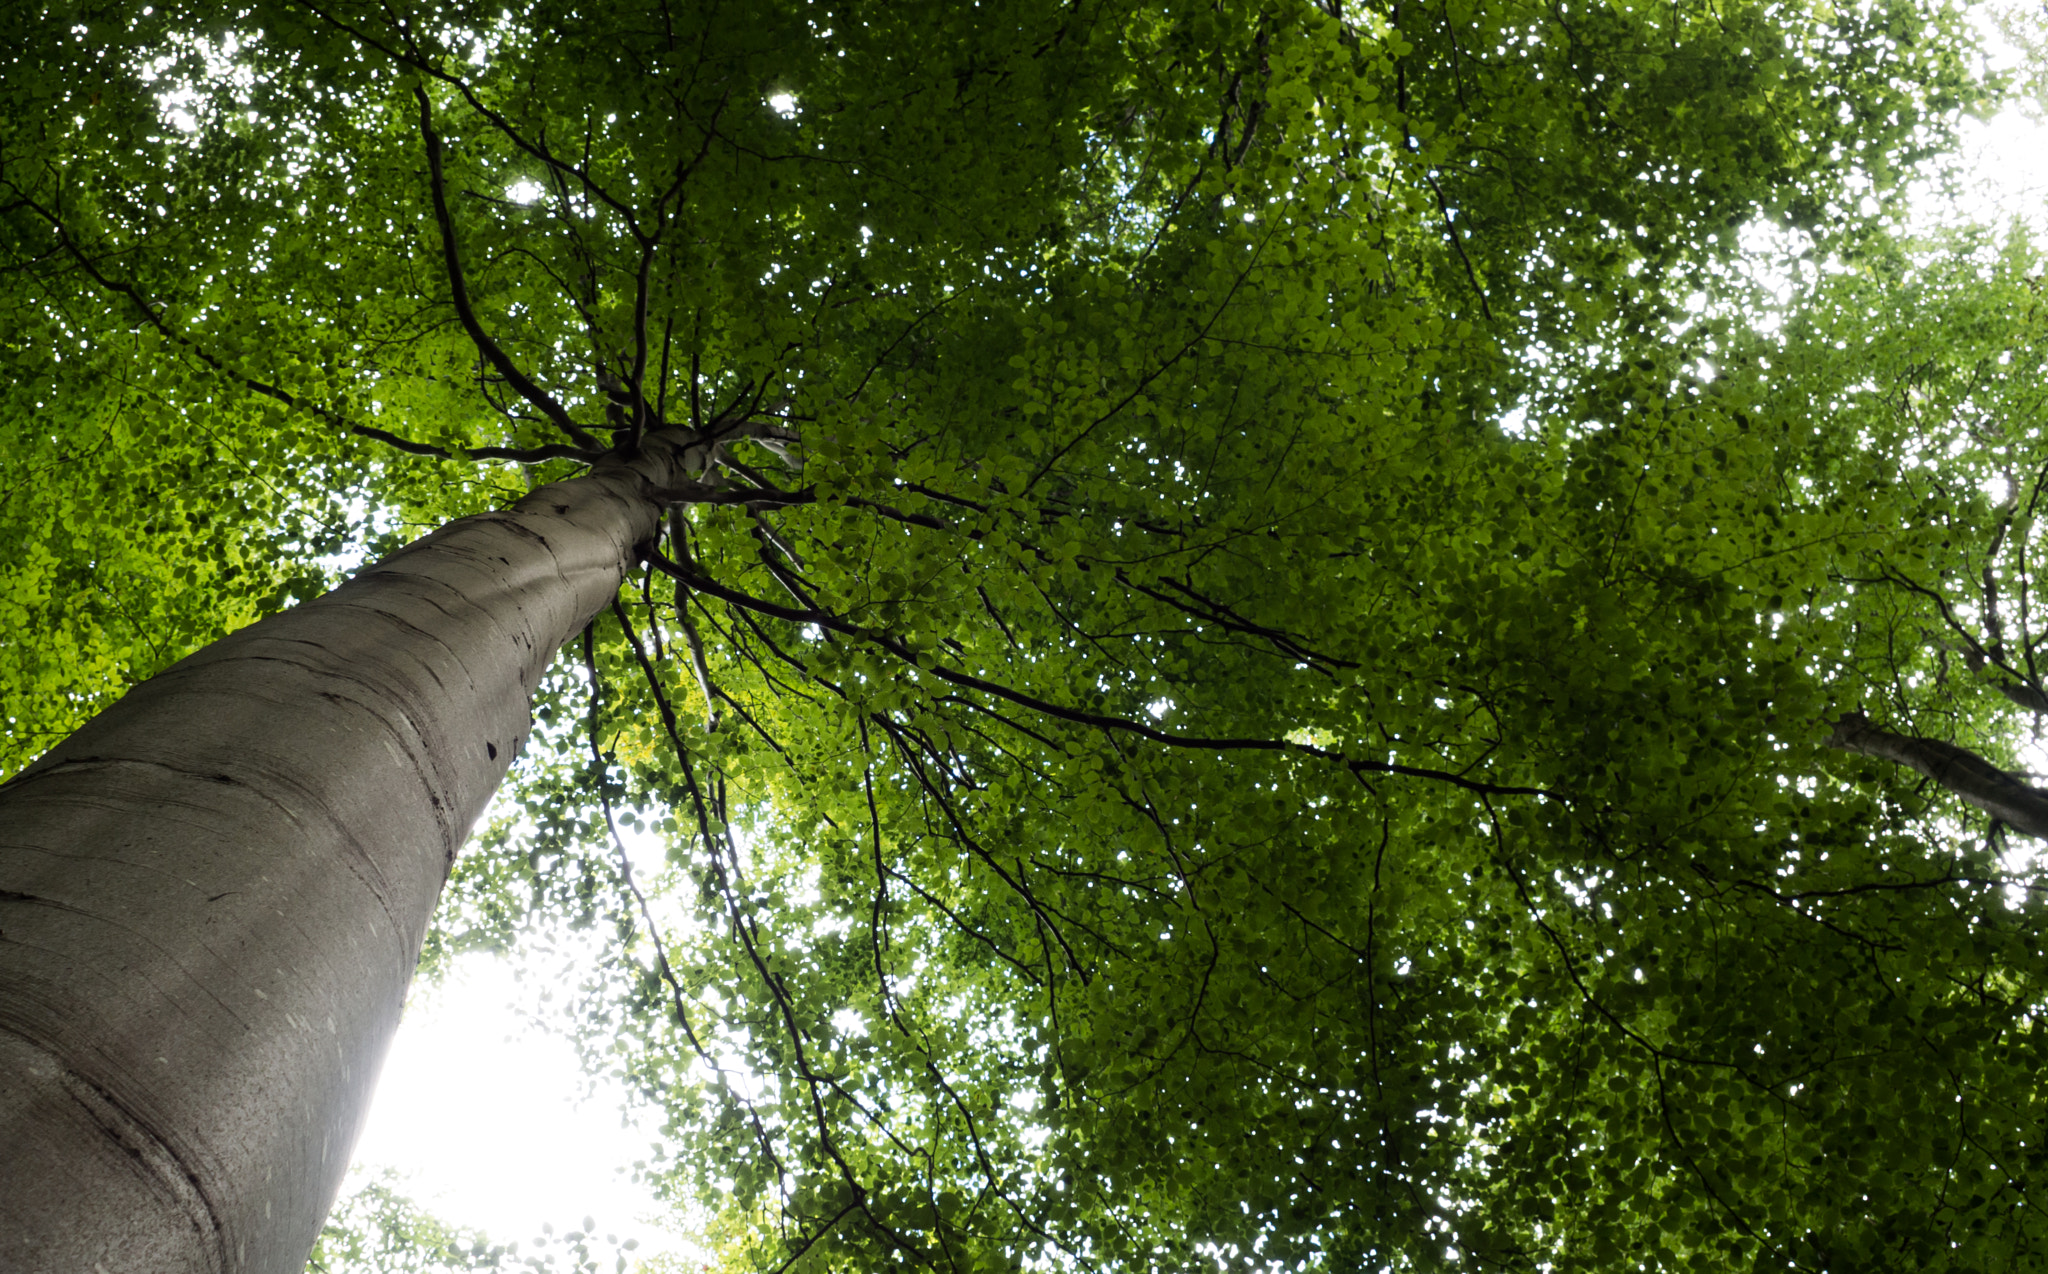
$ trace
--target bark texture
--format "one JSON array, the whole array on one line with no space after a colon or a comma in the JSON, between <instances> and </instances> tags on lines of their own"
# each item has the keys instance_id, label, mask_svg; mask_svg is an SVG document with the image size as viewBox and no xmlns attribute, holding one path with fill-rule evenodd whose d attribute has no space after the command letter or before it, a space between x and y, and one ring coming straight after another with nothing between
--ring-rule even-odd
<instances>
[{"instance_id":1,"label":"bark texture","mask_svg":"<svg viewBox=\"0 0 2048 1274\"><path fill-rule=\"evenodd\" d=\"M2011 702L2030 711L2037 713L2048 713L2048 695L2030 685L2011 681L2000 681L1996 686L1999 692Z\"/></svg>"},{"instance_id":2,"label":"bark texture","mask_svg":"<svg viewBox=\"0 0 2048 1274\"><path fill-rule=\"evenodd\" d=\"M453 522L321 598L208 646L138 688L0 789L0 1269L13 1274L177 1274L231 1271L298 1274L338 1187L438 895L457 850L530 733L529 699L554 652L614 597L638 545L653 536L664 498L690 486L704 452L687 434L652 435L637 457L537 491L508 510Z\"/></svg>"},{"instance_id":3,"label":"bark texture","mask_svg":"<svg viewBox=\"0 0 2048 1274\"><path fill-rule=\"evenodd\" d=\"M2023 835L2048 838L2048 790L2030 785L1966 749L1937 740L1893 733L1875 726L1861 713L1848 713L1835 722L1827 746L1889 760L1922 773L1963 800L1983 810Z\"/></svg>"}]
</instances>

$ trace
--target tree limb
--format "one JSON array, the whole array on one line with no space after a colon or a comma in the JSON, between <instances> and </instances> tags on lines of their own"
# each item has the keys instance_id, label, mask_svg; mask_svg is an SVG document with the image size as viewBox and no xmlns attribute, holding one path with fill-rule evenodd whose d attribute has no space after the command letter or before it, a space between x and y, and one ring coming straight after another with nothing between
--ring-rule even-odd
<instances>
[{"instance_id":1,"label":"tree limb","mask_svg":"<svg viewBox=\"0 0 2048 1274\"><path fill-rule=\"evenodd\" d=\"M1440 781L1478 794L1534 796L1569 803L1566 795L1539 787L1492 784L1449 771L1353 757L1311 744L1291 740L1248 737L1206 737L1175 734L1134 720L1058 704L919 656L896 637L884 631L865 628L812 603L790 608L743 592L666 558L651 546L644 550L646 562L697 592L720 599L735 607L799 624L811 624L878 647L952 685L988 694L1054 719L1107 732L1132 735L1169 746L1210 751L1267 751L1309 756L1340 763L1357 775L1386 774Z\"/></svg>"},{"instance_id":2,"label":"tree limb","mask_svg":"<svg viewBox=\"0 0 2048 1274\"><path fill-rule=\"evenodd\" d=\"M376 426L350 420L336 410L238 370L171 325L136 285L109 276L88 256L54 212L25 197L10 206L26 208L52 228L61 250L101 289L127 299L135 307L143 321L166 340L189 353L207 367L256 394L268 398L289 409L302 410L346 432L383 443L405 453L448 459L499 459L528 463L557 458L591 461L602 448L599 444L595 450L561 444L548 444L532 448L504 447L449 447L419 442Z\"/></svg>"},{"instance_id":3,"label":"tree limb","mask_svg":"<svg viewBox=\"0 0 2048 1274\"><path fill-rule=\"evenodd\" d=\"M2023 835L2048 839L2048 790L2030 785L1966 749L1939 740L1893 733L1876 726L1861 712L1850 712L1833 722L1827 747L1883 759L1905 766L1929 778L1959 798L1979 808Z\"/></svg>"},{"instance_id":4,"label":"tree limb","mask_svg":"<svg viewBox=\"0 0 2048 1274\"><path fill-rule=\"evenodd\" d=\"M675 612L684 634L693 672L703 699L707 731L717 731L719 716L716 709L717 696L710 676L704 644L689 614L689 596L687 586L680 577L673 580ZM688 551L682 514L679 509L671 508L669 515L672 544L679 559L684 559Z\"/></svg>"},{"instance_id":5,"label":"tree limb","mask_svg":"<svg viewBox=\"0 0 2048 1274\"><path fill-rule=\"evenodd\" d=\"M443 256L451 292L451 299L462 326L486 361L524 398L542 412L552 424L581 447L598 452L606 449L603 443L572 420L564 406L528 377L482 327L472 306L459 260L455 231L447 201L440 138L433 128L430 101L423 87L414 86L420 110L419 122L429 164L431 195L442 243Z\"/></svg>"}]
</instances>

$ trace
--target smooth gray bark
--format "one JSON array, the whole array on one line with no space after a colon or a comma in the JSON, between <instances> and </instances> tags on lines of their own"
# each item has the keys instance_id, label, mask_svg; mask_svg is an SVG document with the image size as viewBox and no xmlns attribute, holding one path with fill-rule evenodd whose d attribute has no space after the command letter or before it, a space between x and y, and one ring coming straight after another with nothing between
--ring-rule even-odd
<instances>
[{"instance_id":1,"label":"smooth gray bark","mask_svg":"<svg viewBox=\"0 0 2048 1274\"><path fill-rule=\"evenodd\" d=\"M2048 695L2030 684L2001 676L1993 682L1994 688L2015 705L2039 714L2048 714ZM2002 661L2002 645L1995 643L1991 652L1973 642L1963 646L1952 642L1936 642L1943 648L1955 651L1961 654L1968 669L1973 673L1981 671L1990 661L1995 652ZM2001 661L2000 668L2006 667Z\"/></svg>"},{"instance_id":2,"label":"smooth gray bark","mask_svg":"<svg viewBox=\"0 0 2048 1274\"><path fill-rule=\"evenodd\" d=\"M614 597L638 545L653 537L664 499L687 487L704 454L686 435L652 435L638 459L537 491L508 510L457 521L366 570L334 592L212 644L145 683L0 789L0 1269L10 1274L168 1274L229 1271L298 1274L336 1193L438 895L458 849L530 733L529 700L554 652Z\"/></svg>"},{"instance_id":3,"label":"smooth gray bark","mask_svg":"<svg viewBox=\"0 0 2048 1274\"><path fill-rule=\"evenodd\" d=\"M2002 680L1996 684L1996 689L2011 702L2032 712L2048 714L2048 696L2031 686L2023 683Z\"/></svg>"},{"instance_id":4,"label":"smooth gray bark","mask_svg":"<svg viewBox=\"0 0 2048 1274\"><path fill-rule=\"evenodd\" d=\"M2048 838L2048 791L2031 785L1963 748L1934 739L1896 734L1875 726L1862 713L1848 713L1835 722L1827 746L1893 761L1921 773L1965 801L1980 808L2023 835Z\"/></svg>"}]
</instances>

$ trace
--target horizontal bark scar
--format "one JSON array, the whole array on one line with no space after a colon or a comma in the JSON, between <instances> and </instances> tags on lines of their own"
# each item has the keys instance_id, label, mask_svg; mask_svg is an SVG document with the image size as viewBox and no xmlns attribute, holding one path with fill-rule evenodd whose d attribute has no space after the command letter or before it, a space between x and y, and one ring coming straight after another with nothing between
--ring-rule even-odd
<instances>
[{"instance_id":1,"label":"horizontal bark scar","mask_svg":"<svg viewBox=\"0 0 2048 1274\"><path fill-rule=\"evenodd\" d=\"M109 1087L73 1065L58 1049L12 1025L0 1027L49 1059L56 1073L56 1085L102 1136L131 1163L138 1176L167 1188L208 1250L207 1268L230 1269L226 1248L224 1217L201 1172L169 1137Z\"/></svg>"},{"instance_id":2,"label":"horizontal bark scar","mask_svg":"<svg viewBox=\"0 0 2048 1274\"><path fill-rule=\"evenodd\" d=\"M552 551L545 536L514 517L500 516L489 519L493 525L514 534L527 538ZM556 511L560 514L566 514L568 510L567 506L557 506Z\"/></svg>"},{"instance_id":3,"label":"horizontal bark scar","mask_svg":"<svg viewBox=\"0 0 2048 1274\"><path fill-rule=\"evenodd\" d=\"M271 773L275 784L304 799L307 813L314 814L334 832L346 853L345 863L357 880L368 890L395 927L398 923L389 899L389 881L370 850L321 795L290 774ZM92 758L65 758L21 779L53 775L66 766L93 764L107 766L136 765L201 779L210 777L156 759L96 757ZM453 837L448 814L419 759L407 748L404 755L413 775L430 798L434 818L443 844L461 843ZM241 791L257 797L296 827L305 826L300 812L265 786L238 781L233 784ZM378 716L378 723L396 735L389 722Z\"/></svg>"}]
</instances>

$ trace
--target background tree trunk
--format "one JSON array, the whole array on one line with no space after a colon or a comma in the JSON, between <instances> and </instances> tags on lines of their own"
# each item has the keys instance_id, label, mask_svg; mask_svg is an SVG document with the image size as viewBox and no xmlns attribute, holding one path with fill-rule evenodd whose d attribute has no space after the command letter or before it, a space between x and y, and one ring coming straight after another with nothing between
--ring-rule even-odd
<instances>
[{"instance_id":1,"label":"background tree trunk","mask_svg":"<svg viewBox=\"0 0 2048 1274\"><path fill-rule=\"evenodd\" d=\"M2020 834L2048 839L2048 790L2034 787L1966 749L1938 740L1894 733L1873 725L1861 712L1849 712L1836 720L1826 746L1892 761L1919 772L1972 805L1982 809Z\"/></svg>"},{"instance_id":2,"label":"background tree trunk","mask_svg":"<svg viewBox=\"0 0 2048 1274\"><path fill-rule=\"evenodd\" d=\"M530 732L529 699L555 651L613 598L638 545L653 535L662 501L703 459L690 436L653 436L638 459L538 490L508 510L454 521L321 598L215 642L142 685L0 789L0 1269L19 1274L300 1271L341 1179L433 909L455 854Z\"/></svg>"}]
</instances>

